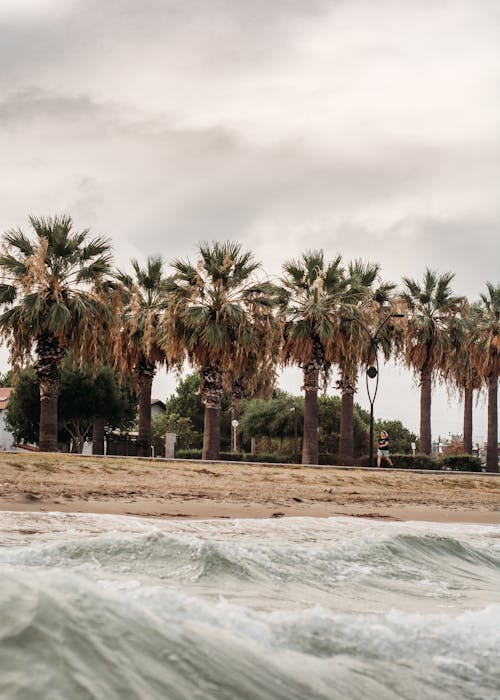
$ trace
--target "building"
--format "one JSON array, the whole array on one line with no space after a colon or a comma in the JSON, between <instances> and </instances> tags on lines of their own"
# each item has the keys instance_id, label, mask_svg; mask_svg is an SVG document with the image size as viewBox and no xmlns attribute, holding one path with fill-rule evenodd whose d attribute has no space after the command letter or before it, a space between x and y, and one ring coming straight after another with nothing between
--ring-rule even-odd
<instances>
[{"instance_id":1,"label":"building","mask_svg":"<svg viewBox=\"0 0 500 700\"><path fill-rule=\"evenodd\" d=\"M152 398L151 401L151 414L153 418L156 415L160 415L166 412L166 406L164 402L158 399Z\"/></svg>"},{"instance_id":2,"label":"building","mask_svg":"<svg viewBox=\"0 0 500 700\"><path fill-rule=\"evenodd\" d=\"M15 389L12 387L0 387L0 450L8 450L12 448L14 444L14 436L7 430L5 422L5 416L10 396Z\"/></svg>"}]
</instances>

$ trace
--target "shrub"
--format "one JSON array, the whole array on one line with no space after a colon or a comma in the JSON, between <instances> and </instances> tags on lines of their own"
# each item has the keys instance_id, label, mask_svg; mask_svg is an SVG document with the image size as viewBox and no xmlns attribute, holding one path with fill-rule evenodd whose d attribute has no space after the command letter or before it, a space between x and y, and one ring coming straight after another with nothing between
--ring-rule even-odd
<instances>
[{"instance_id":1,"label":"shrub","mask_svg":"<svg viewBox=\"0 0 500 700\"><path fill-rule=\"evenodd\" d=\"M238 452L220 452L220 461L227 461L249 462L262 463L294 463L294 456L286 454L286 455L274 453L270 454L266 454L252 455L248 453ZM201 459L202 451L201 449L181 449L176 452L176 458L183 459Z\"/></svg>"},{"instance_id":2,"label":"shrub","mask_svg":"<svg viewBox=\"0 0 500 700\"><path fill-rule=\"evenodd\" d=\"M175 457L181 459L201 459L202 450L193 448L191 449L180 449L175 452Z\"/></svg>"},{"instance_id":3,"label":"shrub","mask_svg":"<svg viewBox=\"0 0 500 700\"><path fill-rule=\"evenodd\" d=\"M343 466L358 466L362 463L360 458L340 457L338 455L329 453L320 453L318 459L320 465ZM367 460L370 458L366 458ZM367 463L368 466L368 460Z\"/></svg>"},{"instance_id":4,"label":"shrub","mask_svg":"<svg viewBox=\"0 0 500 700\"><path fill-rule=\"evenodd\" d=\"M468 454L461 454L457 455L449 455L444 457L439 460L439 465L441 468L450 469L454 471L459 471L482 472L482 466L479 458Z\"/></svg>"},{"instance_id":5,"label":"shrub","mask_svg":"<svg viewBox=\"0 0 500 700\"><path fill-rule=\"evenodd\" d=\"M416 454L415 456L406 454L391 454L390 458L395 468L402 469L432 470L439 469L440 465L431 457L425 454ZM365 456L360 460L361 466L369 466L369 457ZM389 467L389 466L384 458L381 463L381 467ZM375 454L374 459L376 465L376 456Z\"/></svg>"}]
</instances>

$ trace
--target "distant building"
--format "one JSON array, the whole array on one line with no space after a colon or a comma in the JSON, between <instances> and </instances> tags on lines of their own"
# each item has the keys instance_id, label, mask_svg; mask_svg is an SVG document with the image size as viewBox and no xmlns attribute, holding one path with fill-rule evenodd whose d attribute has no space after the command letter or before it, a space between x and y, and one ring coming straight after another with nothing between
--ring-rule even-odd
<instances>
[{"instance_id":1,"label":"distant building","mask_svg":"<svg viewBox=\"0 0 500 700\"><path fill-rule=\"evenodd\" d=\"M158 399L151 398L151 411L152 417L156 415L158 415L162 414L166 412L166 407L165 403Z\"/></svg>"},{"instance_id":2,"label":"distant building","mask_svg":"<svg viewBox=\"0 0 500 700\"><path fill-rule=\"evenodd\" d=\"M6 450L11 449L14 444L14 437L7 429L5 423L5 415L9 399L14 389L13 387L0 387L0 450Z\"/></svg>"}]
</instances>

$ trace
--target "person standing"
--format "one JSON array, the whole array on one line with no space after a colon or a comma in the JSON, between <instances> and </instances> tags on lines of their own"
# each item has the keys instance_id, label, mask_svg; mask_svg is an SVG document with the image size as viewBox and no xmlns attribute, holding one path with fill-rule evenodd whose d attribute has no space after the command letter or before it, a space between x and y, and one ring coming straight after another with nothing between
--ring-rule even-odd
<instances>
[{"instance_id":1,"label":"person standing","mask_svg":"<svg viewBox=\"0 0 500 700\"><path fill-rule=\"evenodd\" d=\"M377 467L380 467L381 465L382 458L386 459L390 467L394 466L389 455L389 444L388 433L382 429L380 436L378 440L377 461Z\"/></svg>"}]
</instances>

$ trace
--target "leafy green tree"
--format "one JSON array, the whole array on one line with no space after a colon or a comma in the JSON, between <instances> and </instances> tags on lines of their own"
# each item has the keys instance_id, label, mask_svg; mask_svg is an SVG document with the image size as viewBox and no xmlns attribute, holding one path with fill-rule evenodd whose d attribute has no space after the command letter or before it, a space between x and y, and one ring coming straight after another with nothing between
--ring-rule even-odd
<instances>
[{"instance_id":1,"label":"leafy green tree","mask_svg":"<svg viewBox=\"0 0 500 700\"><path fill-rule=\"evenodd\" d=\"M104 297L107 276L110 270L110 243L102 237L89 238L89 230L74 232L70 216L56 216L52 218L29 217L32 230L31 238L19 229L8 231L3 238L4 247L0 259L0 266L4 280L0 287L0 305L4 310L0 317L0 331L8 343L13 361L27 361L34 349L37 356L35 369L40 389L40 425L39 448L44 451L57 451L58 403L62 361L71 349L78 360L94 355L104 333L103 329L113 325L113 309Z\"/></svg>"},{"instance_id":2,"label":"leafy green tree","mask_svg":"<svg viewBox=\"0 0 500 700\"><path fill-rule=\"evenodd\" d=\"M175 433L178 437L178 444L183 449L189 449L196 446L198 435L193 429L192 424L190 419L175 413L164 414L155 415L152 420L153 444L156 455L163 454L165 446L165 437L166 433Z\"/></svg>"},{"instance_id":3,"label":"leafy green tree","mask_svg":"<svg viewBox=\"0 0 500 700\"><path fill-rule=\"evenodd\" d=\"M13 375L12 370L8 370L2 373L0 371L0 387L9 387L13 386Z\"/></svg>"},{"instance_id":4,"label":"leafy green tree","mask_svg":"<svg viewBox=\"0 0 500 700\"><path fill-rule=\"evenodd\" d=\"M297 410L298 430L298 436L302 434L303 407L304 401L302 397L297 398L285 393L279 393L276 397L268 400L258 399L251 399L243 402L239 428L243 441L248 446L252 437L265 437L278 438L282 445L284 438L294 437L294 411Z\"/></svg>"},{"instance_id":5,"label":"leafy green tree","mask_svg":"<svg viewBox=\"0 0 500 700\"><path fill-rule=\"evenodd\" d=\"M90 435L93 418L97 415L102 416L109 430L118 427L126 430L134 419L136 408L136 397L120 384L108 368L101 368L95 377L91 372L83 372L72 366L70 361L66 360L62 366L59 400L58 440L62 443L72 438L75 450L81 452L84 440ZM7 410L7 422L17 442L23 439L29 442L37 442L39 427L39 388L36 373L33 368L27 368L20 372L14 391L10 398ZM107 381L110 375L113 381Z\"/></svg>"},{"instance_id":6,"label":"leafy green tree","mask_svg":"<svg viewBox=\"0 0 500 700\"><path fill-rule=\"evenodd\" d=\"M304 405L304 398L292 396L283 392L278 392L277 396L270 400L251 399L243 402L240 426L244 443L248 449L251 437L259 438L266 437L279 440L279 450L283 450L285 441L288 441L289 448L295 432L294 419L297 410L297 438L302 439L302 432ZM318 397L318 444L319 452L331 455L337 454L340 440L341 398L337 397ZM355 455L360 456L366 453L368 448L369 414L354 403L353 417L355 444Z\"/></svg>"},{"instance_id":7,"label":"leafy green tree","mask_svg":"<svg viewBox=\"0 0 500 700\"><path fill-rule=\"evenodd\" d=\"M439 274L427 268L421 283L410 278L403 278L405 289L401 296L408 308L408 318L405 357L407 365L415 370L420 378L421 393L420 406L420 451L425 454L431 454L431 398L433 378L438 374L446 371L453 349L453 326L459 319L466 300L453 294L450 284L454 277L452 273Z\"/></svg>"},{"instance_id":8,"label":"leafy green tree","mask_svg":"<svg viewBox=\"0 0 500 700\"><path fill-rule=\"evenodd\" d=\"M417 444L418 440L417 435L405 427L400 420L377 420L374 425L375 429L375 433L380 433L380 431L384 430L388 433L391 452L402 454L412 454L412 449L411 444L413 443Z\"/></svg>"},{"instance_id":9,"label":"leafy green tree","mask_svg":"<svg viewBox=\"0 0 500 700\"><path fill-rule=\"evenodd\" d=\"M200 401L200 391L201 381L198 373L190 373L179 380L175 393L170 396L166 401L166 414L176 414L182 417L188 418L191 422L193 430L200 436L200 441L203 434L204 414L204 409L203 405Z\"/></svg>"},{"instance_id":10,"label":"leafy green tree","mask_svg":"<svg viewBox=\"0 0 500 700\"><path fill-rule=\"evenodd\" d=\"M14 390L10 396L6 411L6 426L12 433L17 444L23 440L30 443L37 443L39 434L40 410L40 395L39 386L34 368L26 368L20 371L16 381Z\"/></svg>"},{"instance_id":11,"label":"leafy green tree","mask_svg":"<svg viewBox=\"0 0 500 700\"><path fill-rule=\"evenodd\" d=\"M135 389L130 386L129 382L119 377L117 373L109 367L103 365L92 378L93 421L92 432L94 454L104 454L104 441L106 433L118 429L123 432L131 430L136 421L137 403L137 395Z\"/></svg>"},{"instance_id":12,"label":"leafy green tree","mask_svg":"<svg viewBox=\"0 0 500 700\"><path fill-rule=\"evenodd\" d=\"M226 371L231 371L238 377L250 350L256 346L256 338L253 332L256 317L272 313L271 286L254 278L260 266L254 259L251 253L243 253L239 244L228 242L199 245L199 262L195 266L191 262L178 260L173 263L174 273L169 285L169 294L172 306L165 318L164 349L169 356L180 358L185 351L190 362L199 372L201 380L201 395L205 410L204 420L203 459L218 459L220 452L220 427L221 405L223 394L223 376Z\"/></svg>"},{"instance_id":13,"label":"leafy green tree","mask_svg":"<svg viewBox=\"0 0 500 700\"><path fill-rule=\"evenodd\" d=\"M194 434L190 447L197 448L202 447L204 426L204 407L200 400L201 386L201 381L198 373L191 373L182 378L179 382L176 388L176 392L167 399L166 404L166 414L175 414L190 420ZM220 426L221 434L221 443L225 446L230 446L230 412L229 410L230 400L228 396L225 392L221 400Z\"/></svg>"}]
</instances>

